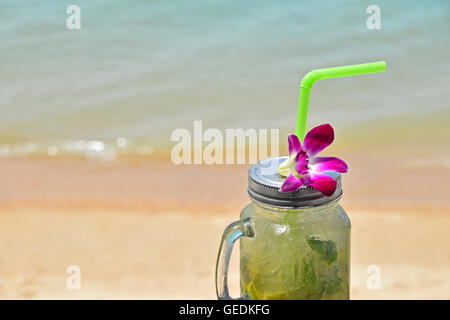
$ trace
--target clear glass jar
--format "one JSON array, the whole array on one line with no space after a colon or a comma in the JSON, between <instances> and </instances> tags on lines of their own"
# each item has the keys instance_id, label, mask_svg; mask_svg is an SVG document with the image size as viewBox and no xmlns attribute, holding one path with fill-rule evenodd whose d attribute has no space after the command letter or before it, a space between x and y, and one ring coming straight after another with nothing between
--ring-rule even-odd
<instances>
[{"instance_id":1,"label":"clear glass jar","mask_svg":"<svg viewBox=\"0 0 450 320\"><path fill-rule=\"evenodd\" d=\"M250 171L249 180L249 192L252 202L242 210L239 221L232 223L225 229L220 247L216 271L216 290L219 299L231 299L228 292L227 281L228 264L234 242L240 238L240 275L241 299L269 300L280 299L349 299L350 269L350 221L344 210L338 203L342 193L340 175L333 173L338 181L338 187L334 195L326 197L311 188L305 188L289 194L277 194L279 185L284 180L276 174L267 174L261 179L261 164L257 163ZM270 159L278 163L284 160L283 158Z\"/></svg>"}]
</instances>

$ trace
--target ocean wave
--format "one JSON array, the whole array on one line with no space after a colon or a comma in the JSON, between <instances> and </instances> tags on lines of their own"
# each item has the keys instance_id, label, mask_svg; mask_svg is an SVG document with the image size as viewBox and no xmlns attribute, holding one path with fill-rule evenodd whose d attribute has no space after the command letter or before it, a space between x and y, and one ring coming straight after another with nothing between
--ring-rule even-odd
<instances>
[{"instance_id":1,"label":"ocean wave","mask_svg":"<svg viewBox=\"0 0 450 320\"><path fill-rule=\"evenodd\" d=\"M94 159L108 161L113 160L122 155L135 155L148 156L153 154L155 150L152 146L146 145L140 145L129 141L123 137L119 137L113 142L109 141L91 140L82 140L84 139L62 141L51 143L44 143L32 142L18 143L13 145L7 144L0 144L0 157L26 156L41 155L52 157L65 156L82 156L88 159Z\"/></svg>"}]
</instances>

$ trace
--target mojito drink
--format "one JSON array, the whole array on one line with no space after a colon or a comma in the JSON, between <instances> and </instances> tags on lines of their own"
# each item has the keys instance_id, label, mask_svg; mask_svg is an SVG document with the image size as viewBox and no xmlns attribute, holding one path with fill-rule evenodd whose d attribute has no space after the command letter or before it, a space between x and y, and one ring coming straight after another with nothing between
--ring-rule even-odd
<instances>
[{"instance_id":1,"label":"mojito drink","mask_svg":"<svg viewBox=\"0 0 450 320\"><path fill-rule=\"evenodd\" d=\"M350 221L342 207L336 201L319 207L290 209L275 208L252 201L241 213L241 219L250 218L253 236L240 239L240 266L241 294L243 298L259 300L292 299L349 299L350 251Z\"/></svg>"}]
</instances>

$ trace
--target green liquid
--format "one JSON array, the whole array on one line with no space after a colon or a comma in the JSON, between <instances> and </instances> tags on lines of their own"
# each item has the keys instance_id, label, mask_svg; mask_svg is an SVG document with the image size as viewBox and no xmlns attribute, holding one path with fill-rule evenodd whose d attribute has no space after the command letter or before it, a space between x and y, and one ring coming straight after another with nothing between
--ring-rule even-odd
<instances>
[{"instance_id":1,"label":"green liquid","mask_svg":"<svg viewBox=\"0 0 450 320\"><path fill-rule=\"evenodd\" d=\"M336 203L308 209L276 209L259 205L254 203L246 207L241 214L241 218L251 218L254 234L253 238L241 238L240 243L240 260L241 292L242 296L254 300L297 299L349 299L350 259L350 222L344 210Z\"/></svg>"}]
</instances>

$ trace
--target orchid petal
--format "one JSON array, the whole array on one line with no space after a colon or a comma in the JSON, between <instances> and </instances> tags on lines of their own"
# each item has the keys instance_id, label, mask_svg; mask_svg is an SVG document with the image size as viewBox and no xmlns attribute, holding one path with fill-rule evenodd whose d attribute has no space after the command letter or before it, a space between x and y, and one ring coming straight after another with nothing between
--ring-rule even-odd
<instances>
[{"instance_id":1,"label":"orchid petal","mask_svg":"<svg viewBox=\"0 0 450 320\"><path fill-rule=\"evenodd\" d=\"M312 129L308 132L304 140L303 149L307 151L310 155L314 155L320 152L332 143L334 139L334 131L330 124L323 124Z\"/></svg>"},{"instance_id":2,"label":"orchid petal","mask_svg":"<svg viewBox=\"0 0 450 320\"><path fill-rule=\"evenodd\" d=\"M298 174L302 175L307 174L309 169L308 167L309 161L307 156L305 152L299 152L296 157L296 159L295 159L297 163L295 167L296 170Z\"/></svg>"},{"instance_id":3,"label":"orchid petal","mask_svg":"<svg viewBox=\"0 0 450 320\"><path fill-rule=\"evenodd\" d=\"M290 192L294 191L298 189L302 186L303 183L302 183L301 179L294 177L291 173L286 179L281 187L281 191L284 192Z\"/></svg>"},{"instance_id":4,"label":"orchid petal","mask_svg":"<svg viewBox=\"0 0 450 320\"><path fill-rule=\"evenodd\" d=\"M311 185L312 186L318 190L323 194L328 197L332 195L335 191L336 190L337 182L331 177L327 175L323 174L316 174L311 177L312 182Z\"/></svg>"},{"instance_id":5,"label":"orchid petal","mask_svg":"<svg viewBox=\"0 0 450 320\"><path fill-rule=\"evenodd\" d=\"M293 134L292 134L288 136L289 154L291 155L300 151L301 149L301 143L297 136Z\"/></svg>"},{"instance_id":6,"label":"orchid petal","mask_svg":"<svg viewBox=\"0 0 450 320\"><path fill-rule=\"evenodd\" d=\"M295 162L308 162L308 158L309 158L307 153L305 151L301 150L296 154L295 158Z\"/></svg>"},{"instance_id":7,"label":"orchid petal","mask_svg":"<svg viewBox=\"0 0 450 320\"><path fill-rule=\"evenodd\" d=\"M348 171L348 167L346 163L342 160L338 158L334 157L315 157L312 164L312 169L314 172L321 173L325 171L334 171L344 173Z\"/></svg>"}]
</instances>

